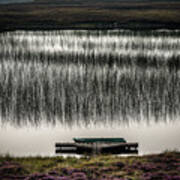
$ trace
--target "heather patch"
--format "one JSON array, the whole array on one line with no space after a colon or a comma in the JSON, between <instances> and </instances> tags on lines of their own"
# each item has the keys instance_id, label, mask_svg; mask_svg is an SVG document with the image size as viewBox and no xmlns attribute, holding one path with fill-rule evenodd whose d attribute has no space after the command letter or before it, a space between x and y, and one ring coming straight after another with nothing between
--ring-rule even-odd
<instances>
[{"instance_id":1,"label":"heather patch","mask_svg":"<svg viewBox=\"0 0 180 180\"><path fill-rule=\"evenodd\" d=\"M73 157L64 158L60 157L44 158L39 157L25 158L0 157L0 179L5 180L13 180L11 179L20 180L20 179L27 180L180 180L180 153L176 152L168 152L161 154L157 155L141 156L123 157L109 156L98 156L77 158Z\"/></svg>"}]
</instances>

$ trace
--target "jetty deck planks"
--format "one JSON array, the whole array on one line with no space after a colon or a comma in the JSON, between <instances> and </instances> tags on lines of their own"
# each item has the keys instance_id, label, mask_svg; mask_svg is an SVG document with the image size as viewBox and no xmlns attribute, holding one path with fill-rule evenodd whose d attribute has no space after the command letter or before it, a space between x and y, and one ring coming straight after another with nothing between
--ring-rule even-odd
<instances>
[{"instance_id":1,"label":"jetty deck planks","mask_svg":"<svg viewBox=\"0 0 180 180\"><path fill-rule=\"evenodd\" d=\"M73 142L75 143L56 143L55 145L56 149L56 153L68 153L85 154L131 154L138 153L138 143L111 143L103 142L85 143L79 143Z\"/></svg>"}]
</instances>

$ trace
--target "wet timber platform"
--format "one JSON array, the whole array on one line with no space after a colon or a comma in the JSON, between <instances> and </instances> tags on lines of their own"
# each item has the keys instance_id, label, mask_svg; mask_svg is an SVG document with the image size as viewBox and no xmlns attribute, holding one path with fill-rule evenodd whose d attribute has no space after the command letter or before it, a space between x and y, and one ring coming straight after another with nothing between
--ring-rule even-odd
<instances>
[{"instance_id":1,"label":"wet timber platform","mask_svg":"<svg viewBox=\"0 0 180 180\"><path fill-rule=\"evenodd\" d=\"M74 142L68 143L56 143L55 145L56 149L56 153L60 153L79 154L137 154L138 152L138 143L130 143L126 142L123 138L74 138Z\"/></svg>"}]
</instances>

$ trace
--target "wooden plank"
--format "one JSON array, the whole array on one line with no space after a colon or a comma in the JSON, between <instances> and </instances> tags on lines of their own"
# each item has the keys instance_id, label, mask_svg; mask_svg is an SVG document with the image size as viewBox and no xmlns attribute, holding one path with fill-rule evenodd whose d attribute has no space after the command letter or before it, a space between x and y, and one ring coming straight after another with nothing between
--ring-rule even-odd
<instances>
[{"instance_id":1,"label":"wooden plank","mask_svg":"<svg viewBox=\"0 0 180 180\"><path fill-rule=\"evenodd\" d=\"M138 147L138 143L109 143L111 144L107 143L91 143L93 144L85 143L56 143L55 146L58 147L77 147L82 148L80 147L85 148L92 148L97 146L102 148L107 147L115 148L118 147L132 147L136 148Z\"/></svg>"},{"instance_id":2,"label":"wooden plank","mask_svg":"<svg viewBox=\"0 0 180 180\"><path fill-rule=\"evenodd\" d=\"M138 143L119 143L115 144L115 143L110 145L106 144L105 144L100 147L109 147L113 148L122 147L130 147L128 148L132 147L137 148L138 147Z\"/></svg>"},{"instance_id":3,"label":"wooden plank","mask_svg":"<svg viewBox=\"0 0 180 180\"><path fill-rule=\"evenodd\" d=\"M105 143L97 142L95 143L57 143L55 144L56 148L56 153L70 153L85 154L83 153L92 154L106 153L111 154L119 154L138 153L137 149L138 145L138 143Z\"/></svg>"},{"instance_id":4,"label":"wooden plank","mask_svg":"<svg viewBox=\"0 0 180 180\"><path fill-rule=\"evenodd\" d=\"M76 154L77 152L77 150L71 149L66 149L68 150L62 149L64 150L60 149L56 149L55 153L69 153Z\"/></svg>"},{"instance_id":5,"label":"wooden plank","mask_svg":"<svg viewBox=\"0 0 180 180\"><path fill-rule=\"evenodd\" d=\"M90 143L103 142L106 143L104 142L113 143L125 143L126 142L124 138L73 138L74 141L78 143Z\"/></svg>"},{"instance_id":6,"label":"wooden plank","mask_svg":"<svg viewBox=\"0 0 180 180\"><path fill-rule=\"evenodd\" d=\"M75 147L77 145L74 143L57 143L56 142L55 147L64 147L62 146L71 147Z\"/></svg>"}]
</instances>

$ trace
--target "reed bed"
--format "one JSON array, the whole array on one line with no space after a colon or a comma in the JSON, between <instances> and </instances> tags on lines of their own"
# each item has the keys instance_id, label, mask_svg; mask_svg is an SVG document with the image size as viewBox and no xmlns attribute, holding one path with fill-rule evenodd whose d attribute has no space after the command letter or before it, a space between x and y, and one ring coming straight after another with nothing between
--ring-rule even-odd
<instances>
[{"instance_id":1,"label":"reed bed","mask_svg":"<svg viewBox=\"0 0 180 180\"><path fill-rule=\"evenodd\" d=\"M62 123L69 124L80 123L84 124L95 123L107 123L110 121L128 123L128 120L134 118L134 121L147 120L153 117L156 120L161 119L166 120L170 117L178 116L180 107L180 71L174 71L164 68L159 70L155 69L129 68L120 68L115 66L111 68L107 67L95 66L71 65L49 65L33 63L26 64L24 63L17 63L8 62L0 65L0 104L1 116L5 119L9 118L10 122L17 124L31 123L38 124L43 120L47 120L47 122L54 123L58 120Z\"/></svg>"},{"instance_id":2,"label":"reed bed","mask_svg":"<svg viewBox=\"0 0 180 180\"><path fill-rule=\"evenodd\" d=\"M62 31L28 32L19 31L15 32L11 32L0 35L0 44L2 48L0 50L0 55L4 60L8 59L12 61L33 61L65 64L69 64L73 63L77 65L77 63L84 64L104 65L105 64L111 65L115 64L119 66L127 65L148 66L153 66L157 67L162 66L180 67L180 32L178 31L158 31L143 32L125 31Z\"/></svg>"},{"instance_id":3,"label":"reed bed","mask_svg":"<svg viewBox=\"0 0 180 180\"><path fill-rule=\"evenodd\" d=\"M162 121L172 120L180 115L180 71L179 67L180 53L180 38L178 30L173 32L166 31L162 32L154 31L147 33L143 32L123 31L61 31L39 32L28 32L19 31L5 33L0 35L0 58L0 114L2 123L10 123L14 125L25 125L29 123L33 125L37 125L45 122L54 124L58 122L70 126L74 124L82 124L86 126L90 124L128 123L132 121L139 122L144 121L148 122L153 119L157 121Z\"/></svg>"}]
</instances>

